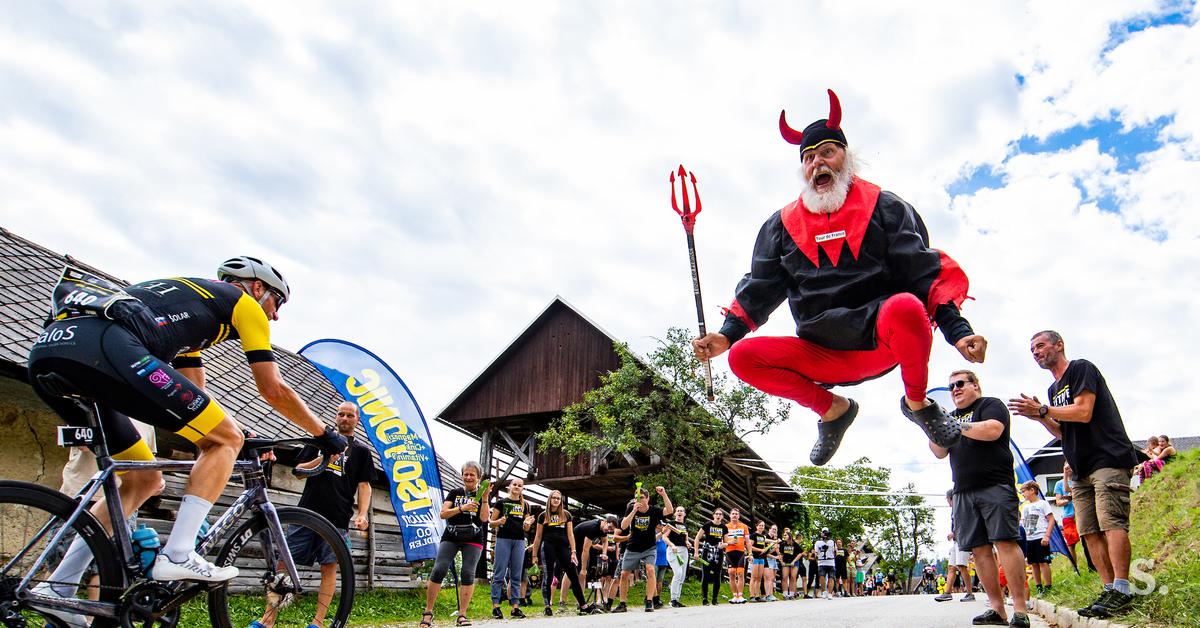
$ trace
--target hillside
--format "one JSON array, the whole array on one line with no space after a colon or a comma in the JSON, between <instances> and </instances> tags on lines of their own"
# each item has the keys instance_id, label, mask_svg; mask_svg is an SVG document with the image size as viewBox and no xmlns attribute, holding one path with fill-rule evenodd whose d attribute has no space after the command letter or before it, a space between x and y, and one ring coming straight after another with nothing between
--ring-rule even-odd
<instances>
[{"instance_id":1,"label":"hillside","mask_svg":"<svg viewBox=\"0 0 1200 628\"><path fill-rule=\"evenodd\" d=\"M1139 595L1132 611L1116 620L1122 623L1140 626L1200 626L1200 562L1197 558L1200 545L1200 450L1194 450L1181 455L1148 481L1140 486L1133 496L1131 524L1132 561L1130 577L1131 585ZM1076 577L1067 561L1055 560L1053 591L1045 597L1049 601L1077 608L1091 601L1100 589L1099 578L1086 570L1081 546L1078 553L1082 574Z\"/></svg>"}]
</instances>

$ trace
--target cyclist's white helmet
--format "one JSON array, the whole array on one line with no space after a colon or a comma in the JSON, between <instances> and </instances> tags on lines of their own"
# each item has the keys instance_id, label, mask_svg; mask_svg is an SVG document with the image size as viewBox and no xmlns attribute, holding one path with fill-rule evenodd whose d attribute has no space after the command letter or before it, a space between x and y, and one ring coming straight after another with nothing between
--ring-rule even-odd
<instances>
[{"instance_id":1,"label":"cyclist's white helmet","mask_svg":"<svg viewBox=\"0 0 1200 628\"><path fill-rule=\"evenodd\" d=\"M276 305L281 306L290 299L290 288L284 276L276 269L269 264L257 258L249 256L239 256L227 260L219 266L217 273L218 279L225 281L230 281L235 279L250 280L259 280L282 295L283 301Z\"/></svg>"}]
</instances>

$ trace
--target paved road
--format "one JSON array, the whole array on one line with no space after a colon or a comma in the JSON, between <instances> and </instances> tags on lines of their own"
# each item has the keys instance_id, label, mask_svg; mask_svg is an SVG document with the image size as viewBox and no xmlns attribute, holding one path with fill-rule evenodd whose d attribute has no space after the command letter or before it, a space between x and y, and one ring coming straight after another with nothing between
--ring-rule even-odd
<instances>
[{"instance_id":1,"label":"paved road","mask_svg":"<svg viewBox=\"0 0 1200 628\"><path fill-rule=\"evenodd\" d=\"M971 618L985 610L985 603L981 601L962 603L956 600L937 604L930 595L903 596L817 600L779 601L771 603L738 605L721 604L715 607L666 608L648 614L639 608L628 613L580 617L572 611L556 617L540 617L517 621L507 620L473 621L474 625L495 627L506 625L517 628L605 628L639 626L698 628L704 626L751 626L756 628L815 627L857 627L861 626L901 628L948 627L971 626ZM1039 618L1031 615L1033 626L1043 628L1048 625ZM452 626L454 622L444 617L435 623L439 626Z\"/></svg>"}]
</instances>

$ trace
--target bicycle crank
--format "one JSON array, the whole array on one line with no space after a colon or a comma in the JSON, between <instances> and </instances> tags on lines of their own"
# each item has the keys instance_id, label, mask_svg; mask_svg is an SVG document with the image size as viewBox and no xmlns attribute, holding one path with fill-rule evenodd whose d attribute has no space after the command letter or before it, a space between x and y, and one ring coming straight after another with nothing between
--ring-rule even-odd
<instances>
[{"instance_id":1,"label":"bicycle crank","mask_svg":"<svg viewBox=\"0 0 1200 628\"><path fill-rule=\"evenodd\" d=\"M173 591L159 582L147 580L133 585L123 594L118 607L118 615L122 628L176 628L180 617L180 608L174 608L164 613L162 607L176 595Z\"/></svg>"}]
</instances>

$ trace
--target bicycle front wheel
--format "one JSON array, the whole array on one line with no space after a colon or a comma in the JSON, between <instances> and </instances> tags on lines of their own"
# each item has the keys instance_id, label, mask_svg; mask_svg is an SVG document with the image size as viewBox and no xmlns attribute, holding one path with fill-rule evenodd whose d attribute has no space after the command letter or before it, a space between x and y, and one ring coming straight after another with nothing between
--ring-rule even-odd
<instances>
[{"instance_id":1,"label":"bicycle front wheel","mask_svg":"<svg viewBox=\"0 0 1200 628\"><path fill-rule=\"evenodd\" d=\"M280 628L295 626L302 627L312 623L333 628L345 627L351 612L355 589L354 568L348 542L336 528L323 517L307 509L278 506L277 512L287 537L288 548L281 547L271 537L265 515L259 512L240 526L216 556L216 565L236 565L240 571L239 577L209 592L209 615L214 628L240 628L257 619ZM289 550L299 576L299 583L292 582L283 563L283 554ZM304 590L297 594L297 584Z\"/></svg>"},{"instance_id":2,"label":"bicycle front wheel","mask_svg":"<svg viewBox=\"0 0 1200 628\"><path fill-rule=\"evenodd\" d=\"M32 625L41 625L46 613L17 600L16 586L32 569L36 561L65 521L77 509L78 503L59 492L40 485L16 481L0 480L0 617L19 625L18 615ZM54 584L62 587L79 586L77 597L92 597L104 602L116 603L124 587L124 578L121 561L115 547L102 527L90 513L84 512L78 517L60 545L52 551L48 560L35 574L29 585ZM68 546L77 535L83 537L93 557L93 567L87 571L95 577L84 579L88 582L60 582L51 580L51 574ZM96 618L92 625L96 627L115 625L115 620L108 618Z\"/></svg>"}]
</instances>

